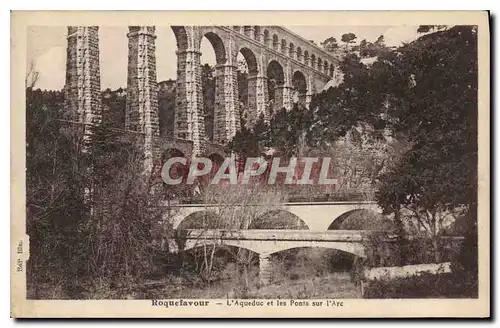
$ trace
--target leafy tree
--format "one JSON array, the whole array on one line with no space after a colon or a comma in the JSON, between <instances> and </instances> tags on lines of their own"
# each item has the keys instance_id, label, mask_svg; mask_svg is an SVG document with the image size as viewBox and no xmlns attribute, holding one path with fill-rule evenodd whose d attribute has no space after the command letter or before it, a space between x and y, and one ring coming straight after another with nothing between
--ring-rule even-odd
<instances>
[{"instance_id":1,"label":"leafy tree","mask_svg":"<svg viewBox=\"0 0 500 328\"><path fill-rule=\"evenodd\" d=\"M331 38L328 38L319 44L327 51L330 52L335 52L339 47L337 40L333 37L329 37Z\"/></svg>"},{"instance_id":2,"label":"leafy tree","mask_svg":"<svg viewBox=\"0 0 500 328\"><path fill-rule=\"evenodd\" d=\"M52 298L74 293L75 279L86 274L85 240L82 236L82 223L88 219L89 209L83 198L85 183L83 166L84 160L80 154L78 145L81 141L72 132L76 127L59 119L63 112L64 97L61 92L33 90L29 87L26 91L26 216L27 232L30 237L30 258L27 265L28 298Z\"/></svg>"},{"instance_id":3,"label":"leafy tree","mask_svg":"<svg viewBox=\"0 0 500 328\"><path fill-rule=\"evenodd\" d=\"M357 37L356 36L354 33L346 33L341 36L341 41L345 43L347 47L348 44L354 43Z\"/></svg>"},{"instance_id":4,"label":"leafy tree","mask_svg":"<svg viewBox=\"0 0 500 328\"><path fill-rule=\"evenodd\" d=\"M417 222L420 227L432 238L436 262L440 259L439 235L447 220L465 214L468 218L470 231L475 231L476 222L477 190L477 35L474 27L464 26L456 26L425 35L398 50L399 54L392 62L400 81L393 91L403 100L389 110L389 114L392 118L391 125L394 130L405 135L414 145L405 155L402 162L393 171L381 176L381 184L378 199L381 206L389 213L396 213L402 209L410 213L409 217Z\"/></svg>"}]
</instances>

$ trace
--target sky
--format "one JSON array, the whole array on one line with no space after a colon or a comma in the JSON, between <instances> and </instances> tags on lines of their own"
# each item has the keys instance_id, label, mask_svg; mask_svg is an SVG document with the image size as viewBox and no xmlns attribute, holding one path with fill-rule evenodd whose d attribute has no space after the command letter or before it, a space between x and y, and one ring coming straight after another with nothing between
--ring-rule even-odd
<instances>
[{"instance_id":1,"label":"sky","mask_svg":"<svg viewBox=\"0 0 500 328\"><path fill-rule=\"evenodd\" d=\"M63 26L36 26L28 28L27 45L27 66L33 61L39 74L39 79L36 87L41 89L54 90L61 90L65 82L66 50L66 38L67 28ZM285 26L289 29L306 39L315 41L318 45L324 40L332 36L340 40L342 34L353 32L357 37L357 43L364 39L374 42L380 35L384 35L387 46L397 46L404 42L414 40L417 36L417 26ZM127 67L127 54L128 48L126 35L129 27L105 27L99 28L100 51L101 89L108 88L114 90L121 87L126 87ZM176 78L176 44L174 35L169 26L156 28L157 37L156 42L157 80L161 81ZM213 49L208 40L204 38L201 45L202 63L215 64L215 55Z\"/></svg>"}]
</instances>

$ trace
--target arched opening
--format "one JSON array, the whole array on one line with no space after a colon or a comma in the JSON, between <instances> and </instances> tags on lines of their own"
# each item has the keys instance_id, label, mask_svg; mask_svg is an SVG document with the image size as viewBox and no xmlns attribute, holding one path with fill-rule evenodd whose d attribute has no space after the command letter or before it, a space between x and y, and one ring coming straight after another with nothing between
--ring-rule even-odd
<instances>
[{"instance_id":1,"label":"arched opening","mask_svg":"<svg viewBox=\"0 0 500 328\"><path fill-rule=\"evenodd\" d=\"M286 45L287 43L285 39L282 39L281 42L281 50L280 48L281 53L286 54Z\"/></svg>"},{"instance_id":2,"label":"arched opening","mask_svg":"<svg viewBox=\"0 0 500 328\"><path fill-rule=\"evenodd\" d=\"M241 27L239 26L233 26L233 30L239 33L241 32Z\"/></svg>"},{"instance_id":3,"label":"arched opening","mask_svg":"<svg viewBox=\"0 0 500 328\"><path fill-rule=\"evenodd\" d=\"M269 47L271 46L270 43L271 42L270 37L270 33L266 28L264 31L263 37L264 35L264 42L265 46Z\"/></svg>"},{"instance_id":4,"label":"arched opening","mask_svg":"<svg viewBox=\"0 0 500 328\"><path fill-rule=\"evenodd\" d=\"M279 50L279 42L278 37L275 33L273 36L273 49L277 51Z\"/></svg>"},{"instance_id":5,"label":"arched opening","mask_svg":"<svg viewBox=\"0 0 500 328\"><path fill-rule=\"evenodd\" d=\"M268 64L267 71L268 84L269 106L268 106L271 116L283 107L283 96L284 72L282 67L277 61L273 60Z\"/></svg>"},{"instance_id":6,"label":"arched opening","mask_svg":"<svg viewBox=\"0 0 500 328\"><path fill-rule=\"evenodd\" d=\"M301 47L297 47L297 51L296 56L297 54L297 60L300 62L304 61L303 60L303 56Z\"/></svg>"},{"instance_id":7,"label":"arched opening","mask_svg":"<svg viewBox=\"0 0 500 328\"><path fill-rule=\"evenodd\" d=\"M394 229L394 225L393 221L382 215L373 211L365 209L355 209L344 213L335 219L333 221L328 228L328 230L369 230L386 231L390 231Z\"/></svg>"},{"instance_id":8,"label":"arched opening","mask_svg":"<svg viewBox=\"0 0 500 328\"><path fill-rule=\"evenodd\" d=\"M354 270L357 259L356 255L341 250L319 247L296 247L273 253L270 255L272 281L282 281L294 284L304 283L318 285L314 288L319 290L320 295L333 295L338 298L358 297L359 289L352 280L352 274Z\"/></svg>"},{"instance_id":9,"label":"arched opening","mask_svg":"<svg viewBox=\"0 0 500 328\"><path fill-rule=\"evenodd\" d=\"M295 215L287 211L283 210L273 210L267 212L261 216L257 218L251 222L248 229L277 229L300 230L307 230L309 229L305 223L305 222Z\"/></svg>"},{"instance_id":10,"label":"arched opening","mask_svg":"<svg viewBox=\"0 0 500 328\"><path fill-rule=\"evenodd\" d=\"M308 66L310 65L310 61L309 52L306 50L304 53L304 64L308 65Z\"/></svg>"},{"instance_id":11,"label":"arched opening","mask_svg":"<svg viewBox=\"0 0 500 328\"><path fill-rule=\"evenodd\" d=\"M252 26L244 26L244 35L250 38L253 38L254 36L253 30Z\"/></svg>"},{"instance_id":12,"label":"arched opening","mask_svg":"<svg viewBox=\"0 0 500 328\"><path fill-rule=\"evenodd\" d=\"M295 58L295 47L293 43L290 43L289 48L289 57L293 58L294 60Z\"/></svg>"},{"instance_id":13,"label":"arched opening","mask_svg":"<svg viewBox=\"0 0 500 328\"><path fill-rule=\"evenodd\" d=\"M300 108L306 108L307 83L305 77L303 73L299 71L297 71L293 74L292 78L293 92L293 96L292 98L294 103L298 104Z\"/></svg>"},{"instance_id":14,"label":"arched opening","mask_svg":"<svg viewBox=\"0 0 500 328\"><path fill-rule=\"evenodd\" d=\"M317 69L320 71L322 71L323 65L322 60L319 56L318 58L317 61Z\"/></svg>"},{"instance_id":15,"label":"arched opening","mask_svg":"<svg viewBox=\"0 0 500 328\"><path fill-rule=\"evenodd\" d=\"M238 65L237 78L238 86L238 90L240 109L239 107L242 126L251 127L255 122L257 118L256 90L257 76L258 71L257 60L252 50L245 47L240 50L237 57Z\"/></svg>"},{"instance_id":16,"label":"arched opening","mask_svg":"<svg viewBox=\"0 0 500 328\"><path fill-rule=\"evenodd\" d=\"M172 26L160 27L156 26L156 33L157 39L155 43L156 51L156 60L158 92L158 115L160 136L174 137L175 123L175 113L177 109L185 104L185 98L182 94L176 96L177 92L183 88L178 88L185 76L183 71L179 70L179 56L186 56L182 52L188 48L188 36L186 30L183 26ZM184 122L177 122L177 126L183 126ZM175 54L177 50L179 54Z\"/></svg>"},{"instance_id":17,"label":"arched opening","mask_svg":"<svg viewBox=\"0 0 500 328\"><path fill-rule=\"evenodd\" d=\"M258 41L259 42L261 42L261 27L259 26L254 26L254 39Z\"/></svg>"},{"instance_id":18,"label":"arched opening","mask_svg":"<svg viewBox=\"0 0 500 328\"><path fill-rule=\"evenodd\" d=\"M311 56L311 65L310 65L314 70L316 67L316 57L313 53Z\"/></svg>"},{"instance_id":19,"label":"arched opening","mask_svg":"<svg viewBox=\"0 0 500 328\"><path fill-rule=\"evenodd\" d=\"M332 77L334 76L334 71L335 69L333 64L331 64L329 70L329 76Z\"/></svg>"},{"instance_id":20,"label":"arched opening","mask_svg":"<svg viewBox=\"0 0 500 328\"><path fill-rule=\"evenodd\" d=\"M181 221L176 230L200 229L204 230L209 229L224 229L224 222L220 218L215 212L206 210L207 211L201 211L192 213L187 216Z\"/></svg>"},{"instance_id":21,"label":"arched opening","mask_svg":"<svg viewBox=\"0 0 500 328\"><path fill-rule=\"evenodd\" d=\"M215 57L217 65L218 64L222 64L226 63L227 58L226 55L226 50L224 44L224 43L220 37L216 34L212 32L207 32L204 36L210 43L215 53ZM207 47L203 45L204 39L202 41L202 46L201 44L200 49L202 53L202 59L204 55L205 55L203 51Z\"/></svg>"}]
</instances>

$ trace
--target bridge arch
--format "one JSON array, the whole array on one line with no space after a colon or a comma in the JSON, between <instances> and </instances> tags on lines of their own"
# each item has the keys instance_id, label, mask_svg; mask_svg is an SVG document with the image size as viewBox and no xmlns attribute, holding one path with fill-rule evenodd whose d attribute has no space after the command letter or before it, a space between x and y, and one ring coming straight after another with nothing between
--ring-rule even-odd
<instances>
[{"instance_id":1,"label":"bridge arch","mask_svg":"<svg viewBox=\"0 0 500 328\"><path fill-rule=\"evenodd\" d=\"M261 42L261 27L257 25L258 26L254 26L254 39L259 42Z\"/></svg>"},{"instance_id":2,"label":"bridge arch","mask_svg":"<svg viewBox=\"0 0 500 328\"><path fill-rule=\"evenodd\" d=\"M249 225L248 229L268 229L272 230L277 229L300 230L307 230L309 229L306 223L296 215L290 212L285 210L278 209L276 210L272 210L265 213L253 220Z\"/></svg>"},{"instance_id":3,"label":"bridge arch","mask_svg":"<svg viewBox=\"0 0 500 328\"><path fill-rule=\"evenodd\" d=\"M308 66L310 66L310 60L309 53L306 49L306 51L304 51L304 64Z\"/></svg>"},{"instance_id":4,"label":"bridge arch","mask_svg":"<svg viewBox=\"0 0 500 328\"><path fill-rule=\"evenodd\" d=\"M280 50L282 54L286 54L287 41L284 39L282 39L281 42L281 46Z\"/></svg>"},{"instance_id":5,"label":"bridge arch","mask_svg":"<svg viewBox=\"0 0 500 328\"><path fill-rule=\"evenodd\" d=\"M302 50L300 46L297 47L296 55L297 59L299 62L303 62Z\"/></svg>"},{"instance_id":6,"label":"bridge arch","mask_svg":"<svg viewBox=\"0 0 500 328\"><path fill-rule=\"evenodd\" d=\"M289 57L290 57L294 59L295 59L295 47L293 43L291 42L290 41L289 48Z\"/></svg>"},{"instance_id":7,"label":"bridge arch","mask_svg":"<svg viewBox=\"0 0 500 328\"><path fill-rule=\"evenodd\" d=\"M312 53L310 60L310 68L311 66L314 70L316 67L316 56L313 54Z\"/></svg>"},{"instance_id":8,"label":"bridge arch","mask_svg":"<svg viewBox=\"0 0 500 328\"><path fill-rule=\"evenodd\" d=\"M264 43L266 45L264 46L271 47L271 42L270 33L268 29L264 29L263 35L264 39Z\"/></svg>"},{"instance_id":9,"label":"bridge arch","mask_svg":"<svg viewBox=\"0 0 500 328\"><path fill-rule=\"evenodd\" d=\"M272 42L273 40L273 48L275 51L279 51L279 41L278 41L279 39L277 34L274 34L273 37Z\"/></svg>"}]
</instances>

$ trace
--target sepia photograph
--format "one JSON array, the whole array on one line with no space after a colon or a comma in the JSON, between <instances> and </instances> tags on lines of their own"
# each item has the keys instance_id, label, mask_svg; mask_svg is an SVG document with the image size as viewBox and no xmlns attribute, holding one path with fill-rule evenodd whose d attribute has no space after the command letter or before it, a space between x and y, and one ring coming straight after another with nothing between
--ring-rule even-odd
<instances>
[{"instance_id":1,"label":"sepia photograph","mask_svg":"<svg viewBox=\"0 0 500 328\"><path fill-rule=\"evenodd\" d=\"M65 19L46 24L48 16L29 20L21 13L12 17L24 27L12 31L23 46L15 49L22 57L13 57L17 81L25 87L16 89L19 133L15 136L21 152L13 154L14 196L12 222L12 275L18 303L29 302L14 316L57 316L75 300L94 301L113 300L120 304L137 304L115 316L148 316L147 311L156 311L153 316L176 317L175 311L191 311L191 316L306 316L307 310L324 317L353 316L376 299L420 303L420 316L439 316L439 305L425 307L425 299L449 303L450 313L461 316L453 302L471 301L471 315L489 316L489 40L487 12L443 13L435 19L396 19L372 24L361 14L348 13L357 24L327 24L329 12L305 22L289 19L289 24L273 25L264 17L250 25L222 25L237 21L173 19L170 14L158 12L149 21L145 13L134 26L118 15L112 25L97 14L90 21ZM72 304L73 315L101 316ZM406 316L386 310L361 316Z\"/></svg>"}]
</instances>

